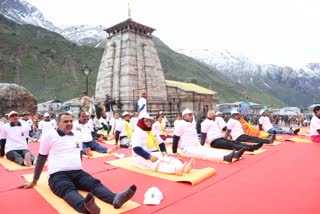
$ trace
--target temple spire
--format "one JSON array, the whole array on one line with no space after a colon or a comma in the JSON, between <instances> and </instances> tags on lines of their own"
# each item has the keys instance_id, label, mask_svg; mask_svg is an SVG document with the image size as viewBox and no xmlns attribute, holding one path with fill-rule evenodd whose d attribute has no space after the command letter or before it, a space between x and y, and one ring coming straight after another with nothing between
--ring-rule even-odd
<instances>
[{"instance_id":1,"label":"temple spire","mask_svg":"<svg viewBox=\"0 0 320 214\"><path fill-rule=\"evenodd\" d=\"M131 19L132 17L131 16L131 12L130 3L128 1L128 18Z\"/></svg>"}]
</instances>

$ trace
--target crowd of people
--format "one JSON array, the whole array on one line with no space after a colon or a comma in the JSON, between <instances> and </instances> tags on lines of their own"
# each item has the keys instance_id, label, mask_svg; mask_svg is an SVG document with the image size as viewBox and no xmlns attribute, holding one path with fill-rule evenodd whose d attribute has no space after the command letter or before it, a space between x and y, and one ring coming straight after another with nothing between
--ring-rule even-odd
<instances>
[{"instance_id":1,"label":"crowd of people","mask_svg":"<svg viewBox=\"0 0 320 214\"><path fill-rule=\"evenodd\" d=\"M176 115L176 119L172 126L166 117L164 111L159 111L154 118L149 115L147 109L147 94L143 93L138 103L137 112L115 112L113 108L114 102L110 96L106 94L106 99L93 114L90 110L90 105L85 104L75 120L70 113L62 113L57 116L52 113L38 114L32 115L27 112L19 113L12 110L0 121L0 155L22 166L36 166L32 182L22 184L18 187L30 188L36 185L46 161L48 161L49 187L56 195L62 198L77 211L83 213L100 213L100 208L96 205L94 196L118 208L133 197L137 188L134 184L119 193L114 193L99 181L83 170L81 165L82 155L93 156L92 151L103 153L112 153L120 148L132 149L132 165L145 170L150 170L180 176L191 171L194 167L196 159L231 162L241 159L245 151L254 151L260 149L265 144L273 144L277 134L298 134L301 129L289 130L284 130L277 126L270 117L267 110L261 110L255 131L248 132L246 127L250 126L248 119L242 117L239 111L233 110L228 116L228 121L222 113L209 110L206 115L196 122L195 113L189 109L185 109ZM316 106L310 124L311 141L320 142L320 106ZM40 140L39 154L35 157L28 148L28 142ZM98 142L102 140L114 140L115 145L109 148ZM78 188L89 192L86 197L82 197L78 192ZM190 157L189 161L182 163L180 156ZM261 131L266 134L262 138Z\"/></svg>"}]
</instances>

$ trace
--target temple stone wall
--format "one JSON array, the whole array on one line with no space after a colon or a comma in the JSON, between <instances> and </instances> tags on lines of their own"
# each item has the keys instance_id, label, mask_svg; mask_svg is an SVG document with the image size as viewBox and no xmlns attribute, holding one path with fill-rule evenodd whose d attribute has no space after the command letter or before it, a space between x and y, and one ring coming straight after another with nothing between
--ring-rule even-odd
<instances>
[{"instance_id":1,"label":"temple stone wall","mask_svg":"<svg viewBox=\"0 0 320 214\"><path fill-rule=\"evenodd\" d=\"M167 96L166 85L161 65L156 49L151 37L149 37L129 31L119 33L108 38L103 56L101 62L97 78L95 96L97 100L103 100L106 94L110 94L113 99L118 103L120 103L117 110L134 111L136 103L142 92L148 92L148 106L150 103L150 109L157 111L160 107L160 103L167 103Z\"/></svg>"}]
</instances>

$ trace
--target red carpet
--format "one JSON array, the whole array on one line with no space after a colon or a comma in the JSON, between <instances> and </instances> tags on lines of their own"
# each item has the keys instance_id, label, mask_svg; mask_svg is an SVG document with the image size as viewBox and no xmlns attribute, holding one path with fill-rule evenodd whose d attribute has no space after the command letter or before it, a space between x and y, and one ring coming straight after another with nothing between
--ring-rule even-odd
<instances>
[{"instance_id":1,"label":"red carpet","mask_svg":"<svg viewBox=\"0 0 320 214\"><path fill-rule=\"evenodd\" d=\"M106 157L94 159L84 159L84 169L98 178L107 186L115 192L120 191L134 183L138 186L137 194L132 199L143 206L126 213L130 214L161 213L226 213L309 213L313 214L320 213L320 205L317 197L320 191L320 173L317 169L320 162L320 145L288 142L282 141L279 146L263 146L267 151L258 155L246 155L243 160L230 164L221 164L208 161L196 160L196 168L213 167L218 170L216 175L195 186L167 181L159 178L147 176L119 168L106 165L104 161L113 159L116 157ZM57 213L54 209L45 202L43 198L32 189L24 190L11 190L23 181L20 175L33 172L29 170L24 170L16 172L8 172L0 166L0 174L1 178L0 189L1 211L5 213ZM149 206L143 205L144 193L151 186L157 186L163 194L164 198L159 206ZM122 149L117 153L123 153L130 156L130 150Z\"/></svg>"}]
</instances>

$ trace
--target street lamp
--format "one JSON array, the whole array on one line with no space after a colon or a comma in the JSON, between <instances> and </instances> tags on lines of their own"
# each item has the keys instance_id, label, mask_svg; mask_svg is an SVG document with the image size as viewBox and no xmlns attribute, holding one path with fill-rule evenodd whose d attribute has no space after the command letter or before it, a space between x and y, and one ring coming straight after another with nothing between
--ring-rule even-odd
<instances>
[{"instance_id":1,"label":"street lamp","mask_svg":"<svg viewBox=\"0 0 320 214\"><path fill-rule=\"evenodd\" d=\"M86 94L88 97L88 78L91 71L91 67L86 64L82 67L83 74L85 75L86 79Z\"/></svg>"}]
</instances>

